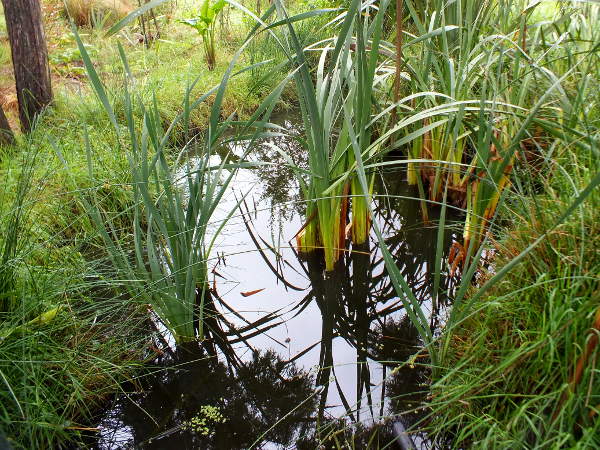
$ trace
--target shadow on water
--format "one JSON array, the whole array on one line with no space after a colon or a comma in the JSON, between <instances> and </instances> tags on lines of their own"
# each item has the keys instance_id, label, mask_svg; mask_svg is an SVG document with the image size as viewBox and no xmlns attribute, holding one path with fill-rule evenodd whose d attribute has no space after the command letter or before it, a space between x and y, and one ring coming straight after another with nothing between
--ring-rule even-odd
<instances>
[{"instance_id":1,"label":"shadow on water","mask_svg":"<svg viewBox=\"0 0 600 450\"><path fill-rule=\"evenodd\" d=\"M179 449L206 448L238 449L249 448L261 433L265 433L264 439L279 445L288 445L298 433L303 433L309 428L311 420L310 414L313 407L313 379L309 374L292 365L287 365L271 351L255 353L251 359L236 369L212 357L196 342L177 349L173 355L161 357L157 362L164 367L142 382L139 392L117 398L109 412L103 417L102 424L106 428L98 445L103 448L125 448L140 447L154 449L175 448ZM284 416L288 417L270 430L271 425L281 420ZM289 405L301 405L290 413Z\"/></svg>"},{"instance_id":2,"label":"shadow on water","mask_svg":"<svg viewBox=\"0 0 600 450\"><path fill-rule=\"evenodd\" d=\"M365 245L349 245L333 272L325 273L321 255L300 258L289 243L302 224L298 211L298 191L273 145L287 146L286 151L301 161L303 151L289 138L261 146L258 157L275 162L255 172L241 170L224 210L236 204L240 194L251 192L234 219L230 221L217 244L211 292L206 340L176 347L165 336L156 336L153 346L158 355L148 375L129 385L99 417L96 448L203 448L228 449L263 448L383 448L402 448L398 430L408 429L415 448L432 448L426 436L418 431L426 416L427 358L415 327L411 324L389 278L376 240L372 237ZM430 318L432 330L440 329L449 300L445 296L432 306L432 274L435 264L437 227L423 225L415 192L405 184L399 168L380 173L376 188L375 217L400 270ZM442 291L452 292L454 280L442 274ZM294 130L294 125L281 121L285 127ZM450 230L446 234L447 243L453 237Z\"/></svg>"}]
</instances>

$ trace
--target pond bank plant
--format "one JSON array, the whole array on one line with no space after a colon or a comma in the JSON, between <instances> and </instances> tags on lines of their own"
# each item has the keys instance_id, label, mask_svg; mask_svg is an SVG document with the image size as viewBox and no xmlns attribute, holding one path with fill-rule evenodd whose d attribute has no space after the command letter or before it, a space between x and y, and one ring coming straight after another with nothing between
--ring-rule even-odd
<instances>
[{"instance_id":1,"label":"pond bank plant","mask_svg":"<svg viewBox=\"0 0 600 450\"><path fill-rule=\"evenodd\" d=\"M180 19L180 22L196 30L198 34L201 38L207 66L210 71L214 70L216 62L216 55L215 34L217 19L219 15L227 4L225 0L218 0L213 3L208 0L204 0L197 14L193 17L184 19Z\"/></svg>"},{"instance_id":2,"label":"pond bank plant","mask_svg":"<svg viewBox=\"0 0 600 450\"><path fill-rule=\"evenodd\" d=\"M0 193L0 383L0 433L12 448L51 448L79 441L83 423L117 386L138 367L144 356L148 334L142 318L124 299L120 299L109 282L102 281L96 268L104 264L104 260L87 261L82 257L86 244L83 240L68 239L42 216L44 203L58 201L47 192L56 168L48 163L50 158L43 143L45 137L34 131L32 135L21 139L17 148L1 149L0 175L4 181ZM46 160L46 171L40 173L38 165Z\"/></svg>"},{"instance_id":3,"label":"pond bank plant","mask_svg":"<svg viewBox=\"0 0 600 450\"><path fill-rule=\"evenodd\" d=\"M440 202L444 189L448 189L448 201L454 205L465 209L468 215L458 253L466 256L470 243L479 244L493 215L500 196L509 183L510 173L517 158L543 142L538 122L544 120L547 129L554 112L551 104L562 92L562 84L558 79L564 72L557 72L544 61L550 51L556 58L568 44L567 31L559 29L559 41L552 46L552 28L549 23L532 22L541 3L470 1L457 1L446 7L442 2L434 1L420 6L409 0L406 4L405 22L408 34L415 33L417 37L406 42L403 48L402 66L406 72L401 84L405 98L398 103L400 117L426 111L431 112L405 131L409 133L426 125L428 132L414 138L406 150L408 161L408 183L424 185L428 192L422 195L432 204ZM546 96L529 122L522 119L541 97L540 86L557 94ZM544 129L545 133L556 134L557 130ZM520 142L513 141L518 130ZM527 127L519 131L522 123Z\"/></svg>"},{"instance_id":4,"label":"pond bank plant","mask_svg":"<svg viewBox=\"0 0 600 450\"><path fill-rule=\"evenodd\" d=\"M597 379L597 347L599 301L598 216L600 201L597 188L585 204L574 210L561 226L549 231L549 227L569 206L574 191L583 190L591 180L591 169L598 173L599 165L566 149L546 168L553 173L552 178L542 182L544 194L501 208L513 217L512 227L500 232L495 267L502 268L521 255L533 240L546 233L545 239L523 257L522 263L511 270L481 298L462 306L464 320L448 334L448 349L440 363L442 367L432 387L431 427L438 436L451 436L457 446L479 448L502 447L521 448L530 445L540 448L576 447L595 448L599 445L598 405L600 401L600 385Z\"/></svg>"},{"instance_id":5,"label":"pond bank plant","mask_svg":"<svg viewBox=\"0 0 600 450\"><path fill-rule=\"evenodd\" d=\"M316 70L316 81L312 77L310 64L301 45L292 22L298 21L298 17L289 17L281 4L277 2L277 11L282 20L291 43L286 53L290 55L306 136L304 143L308 153L309 171L296 170L306 204L305 224L297 236L298 248L302 254L318 249L323 249L326 271L332 271L341 253L346 251L346 237L350 228L353 242L360 244L366 241L370 227L370 214L357 190L359 186L355 175L355 156L352 146L353 132L365 158L372 158L375 151L370 145L376 124L371 121L377 100L371 91L376 87L380 63L379 44L383 35L383 21L389 1L382 2L377 9L355 0L339 18L336 37L321 42L320 56ZM349 212L352 217L351 223L346 222ZM370 174L371 186L374 178Z\"/></svg>"},{"instance_id":6,"label":"pond bank plant","mask_svg":"<svg viewBox=\"0 0 600 450\"><path fill-rule=\"evenodd\" d=\"M178 343L204 338L204 306L209 302L208 261L213 243L235 208L220 218L214 215L238 168L227 155L215 164L216 148L226 140L231 140L233 117L223 118L222 105L233 70L243 50L250 41L252 33L236 53L219 84L195 99L190 98L194 83L190 85L182 101L183 111L167 126L163 126L156 100L147 107L129 88L134 81L124 51L119 45L125 76L121 102L124 107L124 120L122 125L80 37L75 34L92 85L99 100L103 105L117 135L119 148L126 156L130 166L133 194L133 229L132 242L124 241L115 231L115 227L96 201L83 200L94 225L102 238L117 274L124 280L123 286L135 301L149 305ZM283 81L262 103L248 121L238 123L239 140L246 141L246 150L237 160L244 162L254 143L262 134L263 126L273 110L287 81ZM191 136L175 161L169 158L171 135L181 121L185 130L189 130L191 112L213 96L208 125L202 136ZM135 109L142 110L141 124L136 120ZM92 160L89 143L87 147L88 160ZM89 175L93 179L93 168L90 164ZM127 134L121 135L121 128L127 129Z\"/></svg>"},{"instance_id":7,"label":"pond bank plant","mask_svg":"<svg viewBox=\"0 0 600 450\"><path fill-rule=\"evenodd\" d=\"M450 196L463 190L466 212L461 283L453 294L454 304L438 339L428 329L426 312L415 305L411 319L416 321L432 362L432 397L430 412L421 424L441 446L450 440L453 446L475 448L594 448L598 446L597 406L600 390L596 375L599 288L597 239L600 131L597 82L599 71L600 33L590 22L598 19L598 5L573 3L552 11L540 22L532 22L537 5L517 2L484 2L481 8L504 8L500 24L474 30L467 23L461 27L464 31L481 33L477 46L466 53L472 59L462 73L452 66L461 56L452 57L451 30L438 33L442 42L428 58L406 52L406 67L438 58L440 66L429 72L439 78L430 82L435 86L448 73L448 86L431 98L443 100L439 106L426 107L425 111L445 110L437 124L427 117L428 131L408 149L411 182L421 180L429 187L428 201L442 208L441 228L446 207L461 204ZM486 70L473 79L473 86L452 109L457 89L473 70ZM456 264L439 256L434 275L437 279L441 270L456 270ZM410 293L398 272L397 292L410 298ZM469 98L480 101L479 113L468 107ZM405 114L415 114L415 104L407 102ZM410 9L411 18L416 21L424 12ZM443 150L464 152L458 160ZM431 18L443 16L443 11L433 8ZM495 41L490 51L477 54L486 45ZM368 193L368 183L362 178L363 192ZM397 269L387 260L393 278ZM481 268L484 254L488 262Z\"/></svg>"}]
</instances>

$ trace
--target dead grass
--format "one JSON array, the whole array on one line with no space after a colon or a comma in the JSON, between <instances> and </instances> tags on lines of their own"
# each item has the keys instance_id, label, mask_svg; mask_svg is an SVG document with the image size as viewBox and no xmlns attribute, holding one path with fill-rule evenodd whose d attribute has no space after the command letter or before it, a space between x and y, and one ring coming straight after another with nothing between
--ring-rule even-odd
<instances>
[{"instance_id":1,"label":"dead grass","mask_svg":"<svg viewBox=\"0 0 600 450\"><path fill-rule=\"evenodd\" d=\"M95 21L106 21L106 23L111 23L124 17L134 9L127 0L65 0L64 10L69 17L72 18L77 26L91 26L95 25Z\"/></svg>"}]
</instances>

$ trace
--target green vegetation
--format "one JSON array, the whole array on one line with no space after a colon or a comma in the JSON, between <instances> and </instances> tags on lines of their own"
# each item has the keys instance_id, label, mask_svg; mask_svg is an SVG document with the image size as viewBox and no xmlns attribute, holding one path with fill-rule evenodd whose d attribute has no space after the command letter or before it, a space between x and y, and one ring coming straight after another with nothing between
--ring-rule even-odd
<instances>
[{"instance_id":1,"label":"green vegetation","mask_svg":"<svg viewBox=\"0 0 600 450\"><path fill-rule=\"evenodd\" d=\"M153 359L157 321L165 326L178 343L204 342L214 300L209 275L214 240L238 207L216 215L236 171L270 163L250 159L260 138L284 135L286 131L268 122L274 110L298 105L302 115L306 164L279 150L298 180L304 200L304 224L296 239L300 252L322 249L325 271L331 274L341 253L376 235L392 286L425 347L419 356L431 370L431 397L424 418L409 433L426 429L433 442L455 448L592 448L600 446L600 383L597 371L599 313L600 109L600 6L586 2L549 3L514 0L405 1L400 14L388 0L284 5L276 0L263 12L258 4L164 2L140 18L126 2L117 2L108 13L105 2L46 2L45 7L50 58L57 94L55 104L39 118L34 131L0 152L0 305L0 429L17 448L51 448L81 442L93 412L126 381L140 376L145 361ZM374 215L374 173L387 165L405 166L408 182L418 188L424 223L429 222L428 209L439 209L432 296L425 305L406 280ZM208 405L186 426L212 436L210 427L225 420L220 408ZM17 117L10 71L0 72L0 99L14 127ZM444 239L449 209L463 211L462 238L452 244L449 258ZM443 296L454 300L441 330L431 324ZM227 143L244 143L243 156L212 158ZM442 292L442 278L461 275L452 292ZM0 61L8 65L10 52L4 40L0 41ZM198 38L185 27L194 26L202 40L205 61L200 58Z\"/></svg>"},{"instance_id":2,"label":"green vegetation","mask_svg":"<svg viewBox=\"0 0 600 450\"><path fill-rule=\"evenodd\" d=\"M225 0L220 0L214 3L210 3L209 0L205 0L202 4L199 11L194 17L180 20L180 22L194 28L202 38L203 45L207 66L209 70L214 70L216 59L215 34L216 25L218 16L226 5Z\"/></svg>"},{"instance_id":3,"label":"green vegetation","mask_svg":"<svg viewBox=\"0 0 600 450\"><path fill-rule=\"evenodd\" d=\"M463 246L456 242L454 258L447 266L453 273L462 262L462 281L454 296L454 305L439 342L433 341L426 327L426 317L417 313L434 367L429 430L441 443L450 436L455 447L520 448L598 447L597 407L600 390L595 374L598 297L597 223L598 218L599 148L598 91L589 84L600 72L600 33L590 24L599 17L598 6L564 5L559 9L542 8L540 4L456 2L455 6L464 10L449 19L454 9L443 9L434 3L428 30L436 30L434 19L441 25L474 21L478 24L445 31L424 43L427 54L403 62L413 73L434 77L427 84L440 104L425 111L447 108L454 99L463 101L443 114L446 119L413 143L410 150L412 183L423 179L431 202L441 202L444 212L447 201L467 206ZM483 251L497 253L487 270L479 267ZM411 20L419 28L419 18L428 15L409 6ZM471 109L468 100L474 98L481 106ZM429 67L412 69L425 60ZM407 95L420 89L409 85ZM398 286L398 292L406 292L406 286ZM433 275L439 277L440 266Z\"/></svg>"},{"instance_id":4,"label":"green vegetation","mask_svg":"<svg viewBox=\"0 0 600 450\"><path fill-rule=\"evenodd\" d=\"M114 389L115 384L141 364L146 347L144 316L123 301L109 283L100 279L97 266L103 264L99 258L88 264L84 257L84 245L58 224L52 230L42 215L47 197L44 191L49 186L54 175L51 168L42 173L37 172L42 164L37 135L32 135L20 146L20 155L4 152L3 176L6 181L0 194L0 230L2 238L0 265L0 379L3 387L0 421L3 432L22 447L47 448L71 441L78 432L78 420L90 414Z\"/></svg>"},{"instance_id":5,"label":"green vegetation","mask_svg":"<svg viewBox=\"0 0 600 450\"><path fill-rule=\"evenodd\" d=\"M117 135L127 128L127 138L118 139L118 149L127 155L133 195L133 205L129 214L133 214L133 253L130 243L124 243L113 220L104 213L104 208L97 198L89 202L84 200L86 209L100 235L120 279L128 280L123 286L135 301L150 305L179 343L204 338L204 307L208 300L208 260L212 246L227 218L234 214L238 205L219 223L214 223L213 217L236 172L236 166L229 163L227 156L216 168L210 158L230 128L231 118L222 120L222 104L239 51L233 59L220 84L194 101L190 98L192 87L187 90L183 103L183 110L164 130L156 101L148 109L130 93L128 80L123 91L124 119L121 123L87 52L83 43L76 33L80 50L96 95L104 107ZM182 169L178 159L174 162L168 160L172 134L180 121L188 134L191 111L214 95L204 142L193 141L183 147L180 154L191 151L197 156L196 165L189 160ZM249 139L246 133L261 116L269 117L281 94L283 84L275 88L240 131L244 139ZM252 151L252 144L260 135L260 129L251 136L242 160ZM86 138L87 159L92 162L92 148ZM90 162L88 169L89 178L94 179L94 168ZM140 110L142 114L140 125L136 120L135 110ZM130 65L123 56L123 65L126 71Z\"/></svg>"},{"instance_id":6,"label":"green vegetation","mask_svg":"<svg viewBox=\"0 0 600 450\"><path fill-rule=\"evenodd\" d=\"M600 268L597 254L599 197L596 192L585 207L579 207L559 228L551 229L557 218L569 207L574 195L587 187L592 173L579 170L587 164L568 147L544 167L553 174L543 185L544 196L523 199L502 212L515 219L508 231L501 231L496 267L502 267L518 256L536 238L547 235L505 279L493 285L486 295L469 306L462 321L453 332L439 377L434 386L433 414L435 426L455 433L457 445L483 448L522 447L527 441L542 448L596 448L599 444L598 406L600 402L600 387L596 376L594 339L598 332L598 275ZM571 174L566 168L577 168ZM580 376L575 375L580 364Z\"/></svg>"},{"instance_id":7,"label":"green vegetation","mask_svg":"<svg viewBox=\"0 0 600 450\"><path fill-rule=\"evenodd\" d=\"M352 201L352 221L353 241L358 244L366 242L369 231L369 214L360 193L354 172L356 162L353 144L358 146L359 157L369 158L372 154L362 153L368 149L374 125L371 121L374 97L371 92L378 63L378 51L383 29L383 20L388 2L383 2L377 12L365 7L364 14L375 13L373 25L362 19L361 2L353 1L340 27L344 34L338 35L331 45L326 46L320 55L315 84L311 78L310 71L301 46L291 25L289 30L293 46L289 53L296 55L294 62L299 67L295 78L307 136L309 168L308 181L300 176L306 207L306 225L298 236L298 247L305 252L321 247L324 251L326 270L331 272L345 246L348 194L357 194ZM367 50L367 42L371 42L371 49Z\"/></svg>"}]
</instances>

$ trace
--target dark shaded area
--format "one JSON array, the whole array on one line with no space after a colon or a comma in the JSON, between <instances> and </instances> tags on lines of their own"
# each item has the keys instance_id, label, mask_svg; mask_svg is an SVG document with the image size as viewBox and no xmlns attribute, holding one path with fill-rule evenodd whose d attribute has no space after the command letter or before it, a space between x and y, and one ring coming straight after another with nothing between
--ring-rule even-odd
<instances>
[{"instance_id":1,"label":"dark shaded area","mask_svg":"<svg viewBox=\"0 0 600 450\"><path fill-rule=\"evenodd\" d=\"M171 357L163 358L164 367L157 367L155 375L142 380L135 393L117 398L108 415L102 419L101 425L116 432L103 434L96 448L126 448L134 446L150 449L176 448L181 449L246 449L259 438L259 431L265 432L264 440L281 445L288 445L310 426L310 412L314 404L311 376L292 364L285 365L273 352L256 353L250 361L236 371L208 355L198 344L178 348L177 352ZM118 436L121 429L127 429L127 436Z\"/></svg>"}]
</instances>

